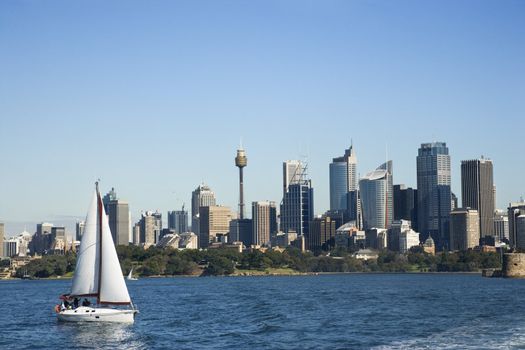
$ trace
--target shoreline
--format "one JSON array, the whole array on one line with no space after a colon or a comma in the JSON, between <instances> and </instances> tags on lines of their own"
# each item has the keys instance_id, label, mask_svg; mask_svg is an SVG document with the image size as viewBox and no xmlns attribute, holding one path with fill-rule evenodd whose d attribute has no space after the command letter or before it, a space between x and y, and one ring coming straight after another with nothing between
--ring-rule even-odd
<instances>
[{"instance_id":1,"label":"shoreline","mask_svg":"<svg viewBox=\"0 0 525 350\"><path fill-rule=\"evenodd\" d=\"M338 275L357 275L361 274L376 275L482 275L482 271L467 271L463 272L459 271L453 272L448 271L442 272L422 272L418 271L396 272L371 271L363 272L358 271L354 272L306 272L284 273L276 273L254 270L256 272L248 272L236 273L229 275L163 275L139 276L139 279L183 278L215 277L226 277L230 278L241 277L283 277L306 276ZM59 277L56 276L52 277L26 279L18 278L11 278L1 279L0 282L5 281L27 281L50 280L71 280L73 277Z\"/></svg>"}]
</instances>

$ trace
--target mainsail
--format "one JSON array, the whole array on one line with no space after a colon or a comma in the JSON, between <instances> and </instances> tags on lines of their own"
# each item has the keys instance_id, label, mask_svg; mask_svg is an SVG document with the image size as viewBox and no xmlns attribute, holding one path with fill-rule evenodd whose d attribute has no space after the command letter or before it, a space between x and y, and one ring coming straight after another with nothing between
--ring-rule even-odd
<instances>
[{"instance_id":1,"label":"mainsail","mask_svg":"<svg viewBox=\"0 0 525 350\"><path fill-rule=\"evenodd\" d=\"M108 221L97 186L90 205L86 220L85 230L81 242L77 258L77 263L72 285L71 296L76 296L81 297L86 296L97 297L99 304L131 304L130 298L122 273L110 230Z\"/></svg>"}]
</instances>

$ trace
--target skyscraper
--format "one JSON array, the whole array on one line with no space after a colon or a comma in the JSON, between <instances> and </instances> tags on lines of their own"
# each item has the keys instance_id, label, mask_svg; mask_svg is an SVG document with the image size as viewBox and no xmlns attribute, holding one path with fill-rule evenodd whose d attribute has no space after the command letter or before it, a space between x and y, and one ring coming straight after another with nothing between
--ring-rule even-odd
<instances>
[{"instance_id":1,"label":"skyscraper","mask_svg":"<svg viewBox=\"0 0 525 350\"><path fill-rule=\"evenodd\" d=\"M335 244L335 236L338 224L335 219L334 221L329 215L325 215L318 217L314 218L310 224L310 227L306 242L307 244L307 249L313 251L326 250L330 250Z\"/></svg>"},{"instance_id":2,"label":"skyscraper","mask_svg":"<svg viewBox=\"0 0 525 350\"><path fill-rule=\"evenodd\" d=\"M451 184L450 161L449 151L445 142L423 143L418 151L417 162L417 194L418 230L424 240L430 233L436 244L436 248L441 250L448 248L451 204Z\"/></svg>"},{"instance_id":3,"label":"skyscraper","mask_svg":"<svg viewBox=\"0 0 525 350\"><path fill-rule=\"evenodd\" d=\"M199 246L205 249L211 243L215 241L217 235L221 234L225 235L229 232L229 228L231 219L231 212L230 208L221 206L200 206L200 219Z\"/></svg>"},{"instance_id":4,"label":"skyscraper","mask_svg":"<svg viewBox=\"0 0 525 350\"><path fill-rule=\"evenodd\" d=\"M508 210L508 220L509 236L510 246L517 248L525 248L525 232L520 232L518 224L518 217L525 215L525 201L520 201L522 202L509 203Z\"/></svg>"},{"instance_id":5,"label":"skyscraper","mask_svg":"<svg viewBox=\"0 0 525 350\"><path fill-rule=\"evenodd\" d=\"M253 237L252 240L253 244L262 246L263 245L268 245L270 241L272 235L276 234L276 232L272 232L272 214L275 213L275 202L265 201L260 201L256 202L252 202L252 223L253 227L252 232Z\"/></svg>"},{"instance_id":6,"label":"skyscraper","mask_svg":"<svg viewBox=\"0 0 525 350\"><path fill-rule=\"evenodd\" d=\"M139 223L140 230L134 230L134 233L140 233L140 241L144 246L146 248L155 244L158 240L160 233L162 230L162 218L161 213L157 212L147 211L141 213L141 219Z\"/></svg>"},{"instance_id":7,"label":"skyscraper","mask_svg":"<svg viewBox=\"0 0 525 350\"><path fill-rule=\"evenodd\" d=\"M127 202L118 199L114 199L109 201L108 206L108 217L109 225L115 246L122 245L129 245L130 229L130 223L129 206Z\"/></svg>"},{"instance_id":8,"label":"skyscraper","mask_svg":"<svg viewBox=\"0 0 525 350\"><path fill-rule=\"evenodd\" d=\"M392 161L388 161L380 166L374 171L368 174L359 181L360 194L364 228L366 230L373 228L384 229L388 229L393 221L393 174Z\"/></svg>"},{"instance_id":9,"label":"skyscraper","mask_svg":"<svg viewBox=\"0 0 525 350\"><path fill-rule=\"evenodd\" d=\"M283 196L288 190L289 185L293 184L297 184L301 182L303 175L305 171L304 166L301 161L297 160L288 160L283 163Z\"/></svg>"},{"instance_id":10,"label":"skyscraper","mask_svg":"<svg viewBox=\"0 0 525 350\"><path fill-rule=\"evenodd\" d=\"M244 203L243 180L243 168L247 166L247 158L245 152L241 146L237 151L237 155L235 159L235 164L239 169L239 219L244 219Z\"/></svg>"},{"instance_id":11,"label":"skyscraper","mask_svg":"<svg viewBox=\"0 0 525 350\"><path fill-rule=\"evenodd\" d=\"M458 208L451 212L450 219L450 250L464 250L471 249L479 245L480 234L479 227L479 216L477 210L469 208Z\"/></svg>"},{"instance_id":12,"label":"skyscraper","mask_svg":"<svg viewBox=\"0 0 525 350\"><path fill-rule=\"evenodd\" d=\"M495 236L501 240L508 239L509 239L509 226L508 213L502 210L496 210L494 217L494 232Z\"/></svg>"},{"instance_id":13,"label":"skyscraper","mask_svg":"<svg viewBox=\"0 0 525 350\"><path fill-rule=\"evenodd\" d=\"M178 234L188 232L188 212L184 209L184 205L181 210L168 211L168 229L174 230Z\"/></svg>"},{"instance_id":14,"label":"skyscraper","mask_svg":"<svg viewBox=\"0 0 525 350\"><path fill-rule=\"evenodd\" d=\"M84 232L85 226L85 222L83 221L77 221L76 224L75 231L76 235L75 236L75 240L80 241Z\"/></svg>"},{"instance_id":15,"label":"skyscraper","mask_svg":"<svg viewBox=\"0 0 525 350\"><path fill-rule=\"evenodd\" d=\"M298 235L306 235L309 231L309 225L313 218L314 209L313 190L310 179L306 179L306 167L299 161L286 161L283 165L283 188L284 192L280 210L281 226L281 230L287 233L294 230Z\"/></svg>"},{"instance_id":16,"label":"skyscraper","mask_svg":"<svg viewBox=\"0 0 525 350\"><path fill-rule=\"evenodd\" d=\"M200 207L211 206L216 206L216 200L214 192L205 184L200 184L192 193L192 231L197 234L200 232L199 223L199 219Z\"/></svg>"},{"instance_id":17,"label":"skyscraper","mask_svg":"<svg viewBox=\"0 0 525 350\"><path fill-rule=\"evenodd\" d=\"M394 220L407 220L411 222L411 227L417 231L417 190L409 187L408 188L402 184L400 185L393 185L393 202Z\"/></svg>"},{"instance_id":18,"label":"skyscraper","mask_svg":"<svg viewBox=\"0 0 525 350\"><path fill-rule=\"evenodd\" d=\"M480 233L481 238L494 235L494 214L495 210L494 203L493 164L491 160L481 158L476 160L465 160L461 162L462 207L469 207L477 210L479 215Z\"/></svg>"},{"instance_id":19,"label":"skyscraper","mask_svg":"<svg viewBox=\"0 0 525 350\"><path fill-rule=\"evenodd\" d=\"M358 181L357 176L357 160L352 144L349 149L345 150L345 154L341 157L333 158L333 162L331 163L329 168L330 178L330 210L349 210L347 201L348 193L349 192L357 190Z\"/></svg>"}]
</instances>

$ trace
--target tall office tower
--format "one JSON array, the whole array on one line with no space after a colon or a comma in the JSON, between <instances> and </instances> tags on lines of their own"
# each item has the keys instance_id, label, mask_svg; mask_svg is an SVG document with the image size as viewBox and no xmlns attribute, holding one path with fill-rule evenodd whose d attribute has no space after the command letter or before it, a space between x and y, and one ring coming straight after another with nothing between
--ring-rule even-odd
<instances>
[{"instance_id":1,"label":"tall office tower","mask_svg":"<svg viewBox=\"0 0 525 350\"><path fill-rule=\"evenodd\" d=\"M392 161L388 161L380 166L374 171L368 174L363 178L359 182L361 201L361 207L363 218L364 229L367 230L372 228L385 229L389 228L393 220L393 170Z\"/></svg>"},{"instance_id":2,"label":"tall office tower","mask_svg":"<svg viewBox=\"0 0 525 350\"><path fill-rule=\"evenodd\" d=\"M141 242L141 227L140 222L134 225L132 229L133 235L132 239L134 245L138 246L142 243L144 243L145 242Z\"/></svg>"},{"instance_id":3,"label":"tall office tower","mask_svg":"<svg viewBox=\"0 0 525 350\"><path fill-rule=\"evenodd\" d=\"M334 220L328 215L324 215L313 219L310 225L310 229L307 235L306 240L307 249L314 251L326 250L327 251L331 250L335 244L335 237L336 231L338 227L338 223Z\"/></svg>"},{"instance_id":4,"label":"tall office tower","mask_svg":"<svg viewBox=\"0 0 525 350\"><path fill-rule=\"evenodd\" d=\"M275 212L275 202L267 201L259 201L257 202L252 202L252 226L253 224L252 233L252 244L263 246L269 244L271 239L277 232L272 232L272 226L274 225L273 221L277 219L272 217Z\"/></svg>"},{"instance_id":5,"label":"tall office tower","mask_svg":"<svg viewBox=\"0 0 525 350\"><path fill-rule=\"evenodd\" d=\"M192 224L191 231L197 234L200 232L199 223L199 217L200 207L212 206L216 206L216 200L214 192L205 184L200 184L192 193Z\"/></svg>"},{"instance_id":6,"label":"tall office tower","mask_svg":"<svg viewBox=\"0 0 525 350\"><path fill-rule=\"evenodd\" d=\"M109 210L109 203L114 200L117 200L118 198L116 192L114 188L111 188L111 189L108 193L103 196L102 200L103 204L106 214L108 214Z\"/></svg>"},{"instance_id":7,"label":"tall office tower","mask_svg":"<svg viewBox=\"0 0 525 350\"><path fill-rule=\"evenodd\" d=\"M239 169L239 219L244 219L244 203L243 180L243 168L247 166L247 158L245 152L242 147L241 145L240 147L237 151L237 155L235 159L235 164Z\"/></svg>"},{"instance_id":8,"label":"tall office tower","mask_svg":"<svg viewBox=\"0 0 525 350\"><path fill-rule=\"evenodd\" d=\"M184 205L181 210L177 211L169 211L168 214L168 229L174 230L177 233L183 233L188 232L188 212L184 210Z\"/></svg>"},{"instance_id":9,"label":"tall office tower","mask_svg":"<svg viewBox=\"0 0 525 350\"><path fill-rule=\"evenodd\" d=\"M0 258L4 257L4 250L3 252L4 240L5 230L4 223L0 223Z\"/></svg>"},{"instance_id":10,"label":"tall office tower","mask_svg":"<svg viewBox=\"0 0 525 350\"><path fill-rule=\"evenodd\" d=\"M507 210L508 212L508 217L509 237L510 245L515 248L521 248L521 247L525 248L525 236L521 235L518 229L518 217L525 215L525 201L520 201L522 202L510 203Z\"/></svg>"},{"instance_id":11,"label":"tall office tower","mask_svg":"<svg viewBox=\"0 0 525 350\"><path fill-rule=\"evenodd\" d=\"M277 212L277 208L275 202L272 201L273 205L270 206L270 241L275 238L275 237L279 231L278 228Z\"/></svg>"},{"instance_id":12,"label":"tall office tower","mask_svg":"<svg viewBox=\"0 0 525 350\"><path fill-rule=\"evenodd\" d=\"M160 233L162 230L162 222L161 213L157 212L147 211L141 213L141 219L139 223L140 227L140 241L144 246L146 248L153 245L158 241Z\"/></svg>"},{"instance_id":13,"label":"tall office tower","mask_svg":"<svg viewBox=\"0 0 525 350\"><path fill-rule=\"evenodd\" d=\"M417 190L409 187L407 188L405 185L402 184L398 185L393 185L393 202L394 220L407 220L411 222L411 227L417 231Z\"/></svg>"},{"instance_id":14,"label":"tall office tower","mask_svg":"<svg viewBox=\"0 0 525 350\"><path fill-rule=\"evenodd\" d=\"M456 195L452 192L451 193L451 211L455 209L459 208L458 201L458 199Z\"/></svg>"},{"instance_id":15,"label":"tall office tower","mask_svg":"<svg viewBox=\"0 0 525 350\"><path fill-rule=\"evenodd\" d=\"M479 218L478 211L470 208L458 208L451 212L450 217L450 250L460 250L462 251L473 248L479 245L480 238L479 223Z\"/></svg>"},{"instance_id":16,"label":"tall office tower","mask_svg":"<svg viewBox=\"0 0 525 350\"><path fill-rule=\"evenodd\" d=\"M50 249L52 242L51 231L54 224L48 223L41 223L37 224L36 231L29 245L29 247L31 254L43 254Z\"/></svg>"},{"instance_id":17,"label":"tall office tower","mask_svg":"<svg viewBox=\"0 0 525 350\"><path fill-rule=\"evenodd\" d=\"M418 230L425 239L430 234L434 240L438 250L448 249L451 205L451 179L449 150L444 142L423 143L418 151L417 162L417 194Z\"/></svg>"},{"instance_id":18,"label":"tall office tower","mask_svg":"<svg viewBox=\"0 0 525 350\"><path fill-rule=\"evenodd\" d=\"M83 235L85 228L85 221L78 221L76 222L75 231L75 240L80 241Z\"/></svg>"},{"instance_id":19,"label":"tall office tower","mask_svg":"<svg viewBox=\"0 0 525 350\"><path fill-rule=\"evenodd\" d=\"M307 234L309 231L309 225L313 218L314 206L313 189L311 185L311 180L306 180L304 170L303 168L303 172L299 177L298 183L289 184L286 188L281 205L280 216L281 230L287 233L291 231L296 232L299 236Z\"/></svg>"},{"instance_id":20,"label":"tall office tower","mask_svg":"<svg viewBox=\"0 0 525 350\"><path fill-rule=\"evenodd\" d=\"M480 222L480 232L481 238L494 235L494 210L495 212L494 202L493 164L491 160L482 158L475 160L465 160L461 162L462 207L469 207L478 211Z\"/></svg>"},{"instance_id":21,"label":"tall office tower","mask_svg":"<svg viewBox=\"0 0 525 350\"><path fill-rule=\"evenodd\" d=\"M230 208L221 206L201 206L199 211L200 219L199 245L201 248L205 248L209 246L209 244L215 242L217 235L220 234L226 235L229 231L230 222L232 217Z\"/></svg>"},{"instance_id":22,"label":"tall office tower","mask_svg":"<svg viewBox=\"0 0 525 350\"><path fill-rule=\"evenodd\" d=\"M108 205L108 212L107 212L109 224L113 240L115 246L122 245L129 245L130 226L129 203L118 199L114 199L109 201Z\"/></svg>"},{"instance_id":23,"label":"tall office tower","mask_svg":"<svg viewBox=\"0 0 525 350\"><path fill-rule=\"evenodd\" d=\"M253 231L252 223L252 219L235 219L230 221L228 239L229 242L234 242L239 241L243 243L245 247L250 247L253 243L253 238L252 229Z\"/></svg>"},{"instance_id":24,"label":"tall office tower","mask_svg":"<svg viewBox=\"0 0 525 350\"><path fill-rule=\"evenodd\" d=\"M302 182L305 171L305 167L301 161L297 160L288 160L283 163L283 196L288 190L289 185L294 184L298 184Z\"/></svg>"},{"instance_id":25,"label":"tall office tower","mask_svg":"<svg viewBox=\"0 0 525 350\"><path fill-rule=\"evenodd\" d=\"M341 210L350 210L348 197L350 192L357 191L358 182L357 177L357 160L352 144L349 149L345 150L345 154L341 157L333 158L333 162L329 166L330 198L330 211ZM357 213L350 213L350 220L355 220ZM351 206L355 208L357 206Z\"/></svg>"},{"instance_id":26,"label":"tall office tower","mask_svg":"<svg viewBox=\"0 0 525 350\"><path fill-rule=\"evenodd\" d=\"M508 239L509 239L509 223L508 216L507 212L506 212L502 210L496 210L494 217L494 232L495 236L501 240Z\"/></svg>"}]
</instances>

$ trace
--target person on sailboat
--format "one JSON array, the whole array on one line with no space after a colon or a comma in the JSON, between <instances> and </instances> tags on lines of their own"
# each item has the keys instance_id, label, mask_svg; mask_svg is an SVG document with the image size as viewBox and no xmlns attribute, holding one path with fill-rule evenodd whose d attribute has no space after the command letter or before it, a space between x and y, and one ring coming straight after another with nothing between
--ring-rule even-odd
<instances>
[{"instance_id":1,"label":"person on sailboat","mask_svg":"<svg viewBox=\"0 0 525 350\"><path fill-rule=\"evenodd\" d=\"M73 303L75 309L79 307L79 302L80 300L76 297L75 296Z\"/></svg>"},{"instance_id":2,"label":"person on sailboat","mask_svg":"<svg viewBox=\"0 0 525 350\"><path fill-rule=\"evenodd\" d=\"M82 303L82 306L89 306L91 305L90 301L86 298L85 298Z\"/></svg>"}]
</instances>

